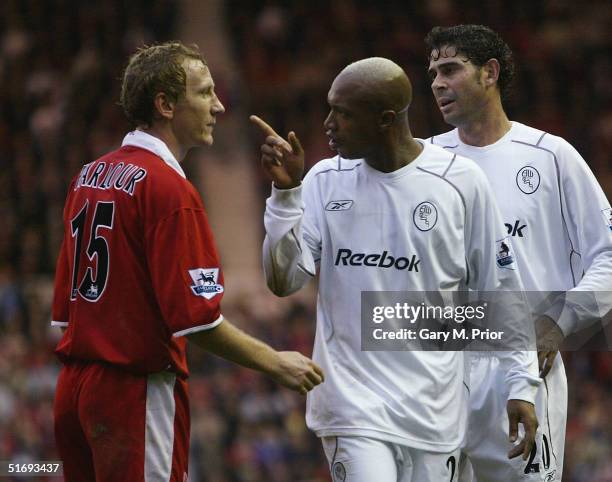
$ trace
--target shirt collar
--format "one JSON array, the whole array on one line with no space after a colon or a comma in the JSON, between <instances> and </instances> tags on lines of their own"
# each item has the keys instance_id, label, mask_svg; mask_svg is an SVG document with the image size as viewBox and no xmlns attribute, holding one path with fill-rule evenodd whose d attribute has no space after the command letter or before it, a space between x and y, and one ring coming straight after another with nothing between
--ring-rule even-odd
<instances>
[{"instance_id":1,"label":"shirt collar","mask_svg":"<svg viewBox=\"0 0 612 482\"><path fill-rule=\"evenodd\" d=\"M128 133L123 139L122 146L133 146L147 150L153 153L165 161L165 163L177 172L181 177L186 178L186 176L181 166L167 146L162 140L143 131L137 130Z\"/></svg>"}]
</instances>

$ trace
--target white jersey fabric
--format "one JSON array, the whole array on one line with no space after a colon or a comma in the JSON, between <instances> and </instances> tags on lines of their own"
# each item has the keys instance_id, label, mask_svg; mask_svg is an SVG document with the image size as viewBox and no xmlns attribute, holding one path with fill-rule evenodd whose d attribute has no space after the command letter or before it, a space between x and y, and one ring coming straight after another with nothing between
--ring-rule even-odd
<instances>
[{"instance_id":1,"label":"white jersey fabric","mask_svg":"<svg viewBox=\"0 0 612 482\"><path fill-rule=\"evenodd\" d=\"M612 215L610 204L595 177L580 154L564 139L513 121L511 129L496 143L483 147L470 146L462 142L457 129L428 139L431 143L474 160L487 176L512 241L524 286L527 291L586 291L597 293L592 296L572 296L563 306L562 312L553 317L566 335L587 327L612 309Z\"/></svg>"},{"instance_id":2,"label":"white jersey fabric","mask_svg":"<svg viewBox=\"0 0 612 482\"><path fill-rule=\"evenodd\" d=\"M287 295L297 290L318 272L320 276L317 309L317 325L313 358L327 374L325 382L307 395L307 425L319 436L363 436L435 452L449 452L458 447L464 436L467 409L463 352L361 351L361 291L490 290L521 290L520 279L512 266L501 267L496 264L497 242L506 237L492 193L484 175L474 162L423 142L424 150L415 160L397 171L386 173L375 170L363 160L348 160L338 157L320 161L306 175L302 185L288 190L273 189L265 211L264 269L269 287L278 295ZM512 352L503 355L509 397L532 401L538 385L537 360L534 353ZM437 219L429 218L431 227L424 225L416 210L423 202L435 208ZM388 266L390 257L409 261Z\"/></svg>"},{"instance_id":3,"label":"white jersey fabric","mask_svg":"<svg viewBox=\"0 0 612 482\"><path fill-rule=\"evenodd\" d=\"M498 142L481 148L462 143L457 129L427 140L453 153L471 157L485 172L496 198L515 251L524 286L528 290L534 311L538 312L538 304L551 291L568 291L567 301L558 303L546 311L559 325L566 335L589 326L609 312L612 305L612 223L610 205L597 181L584 160L572 146L561 138L513 121L511 128ZM561 357L557 357L536 398L536 410L540 424L537 451L528 464L506 459L507 445L502 434L506 426L500 411L500 390L495 361L475 357L472 364L471 419L466 449L479 479L502 475L505 480L561 480L562 475L567 411L567 383Z\"/></svg>"},{"instance_id":4,"label":"white jersey fabric","mask_svg":"<svg viewBox=\"0 0 612 482\"><path fill-rule=\"evenodd\" d=\"M456 477L460 455L459 447L450 453L430 452L380 440L355 436L341 437L336 436L321 438L325 455L329 463L332 482L388 482L422 482L429 481L438 482L457 481Z\"/></svg>"}]
</instances>

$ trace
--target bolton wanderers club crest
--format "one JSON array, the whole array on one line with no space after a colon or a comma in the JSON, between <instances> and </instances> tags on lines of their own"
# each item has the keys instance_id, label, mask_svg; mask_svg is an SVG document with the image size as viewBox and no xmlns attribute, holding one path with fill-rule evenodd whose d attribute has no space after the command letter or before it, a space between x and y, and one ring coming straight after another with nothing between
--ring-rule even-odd
<instances>
[{"instance_id":1,"label":"bolton wanderers club crest","mask_svg":"<svg viewBox=\"0 0 612 482\"><path fill-rule=\"evenodd\" d=\"M421 202L415 209L413 213L413 220L416 227L421 231L429 231L436 225L438 217L438 213L435 205L430 202Z\"/></svg>"},{"instance_id":2,"label":"bolton wanderers club crest","mask_svg":"<svg viewBox=\"0 0 612 482\"><path fill-rule=\"evenodd\" d=\"M224 287L217 282L219 272L219 268L198 268L189 270L189 274L192 279L194 284L190 286L194 295L203 297L207 299L210 299L224 291Z\"/></svg>"},{"instance_id":3,"label":"bolton wanderers club crest","mask_svg":"<svg viewBox=\"0 0 612 482\"><path fill-rule=\"evenodd\" d=\"M332 469L333 479L334 482L344 482L346 479L346 470L342 462L335 462L333 465Z\"/></svg>"},{"instance_id":4,"label":"bolton wanderers club crest","mask_svg":"<svg viewBox=\"0 0 612 482\"><path fill-rule=\"evenodd\" d=\"M538 171L534 167L530 166L525 166L518 171L516 178L516 182L518 187L523 193L528 194L533 194L538 188L540 184L540 175Z\"/></svg>"},{"instance_id":5,"label":"bolton wanderers club crest","mask_svg":"<svg viewBox=\"0 0 612 482\"><path fill-rule=\"evenodd\" d=\"M501 268L514 269L513 265L514 261L514 255L512 251L510 242L508 237L496 241L496 257L497 265Z\"/></svg>"}]
</instances>

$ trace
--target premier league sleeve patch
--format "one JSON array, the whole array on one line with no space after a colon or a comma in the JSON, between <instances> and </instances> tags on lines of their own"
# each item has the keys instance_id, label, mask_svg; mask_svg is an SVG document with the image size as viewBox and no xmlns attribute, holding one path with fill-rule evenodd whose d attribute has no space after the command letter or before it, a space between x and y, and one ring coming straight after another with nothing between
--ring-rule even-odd
<instances>
[{"instance_id":1,"label":"premier league sleeve patch","mask_svg":"<svg viewBox=\"0 0 612 482\"><path fill-rule=\"evenodd\" d=\"M194 295L203 297L207 299L210 299L224 291L224 287L218 283L219 268L199 268L195 269L190 269L189 274L193 281L193 283L190 287Z\"/></svg>"},{"instance_id":2,"label":"premier league sleeve patch","mask_svg":"<svg viewBox=\"0 0 612 482\"><path fill-rule=\"evenodd\" d=\"M604 217L605 222L608 227L609 230L612 231L612 208L607 208L609 209L603 209L601 212Z\"/></svg>"},{"instance_id":3,"label":"premier league sleeve patch","mask_svg":"<svg viewBox=\"0 0 612 482\"><path fill-rule=\"evenodd\" d=\"M502 268L511 269L515 269L514 265L515 259L514 253L508 236L503 239L496 241L496 260L498 267Z\"/></svg>"}]
</instances>

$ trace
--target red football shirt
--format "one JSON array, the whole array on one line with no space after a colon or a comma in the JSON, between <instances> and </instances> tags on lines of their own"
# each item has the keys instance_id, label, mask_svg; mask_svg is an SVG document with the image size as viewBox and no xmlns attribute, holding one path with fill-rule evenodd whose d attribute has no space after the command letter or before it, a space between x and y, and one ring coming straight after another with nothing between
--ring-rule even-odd
<instances>
[{"instance_id":1,"label":"red football shirt","mask_svg":"<svg viewBox=\"0 0 612 482\"><path fill-rule=\"evenodd\" d=\"M223 278L214 241L200 197L192 184L185 179L181 168L163 142L143 132L136 131L127 135L122 148L84 166L80 174L71 183L64 210L64 237L57 265L52 317L52 324L67 328L55 351L62 360L75 359L108 362L132 372L145 374L170 369L182 376L188 376L184 334L214 327L223 320L219 307L223 292Z\"/></svg>"}]
</instances>

